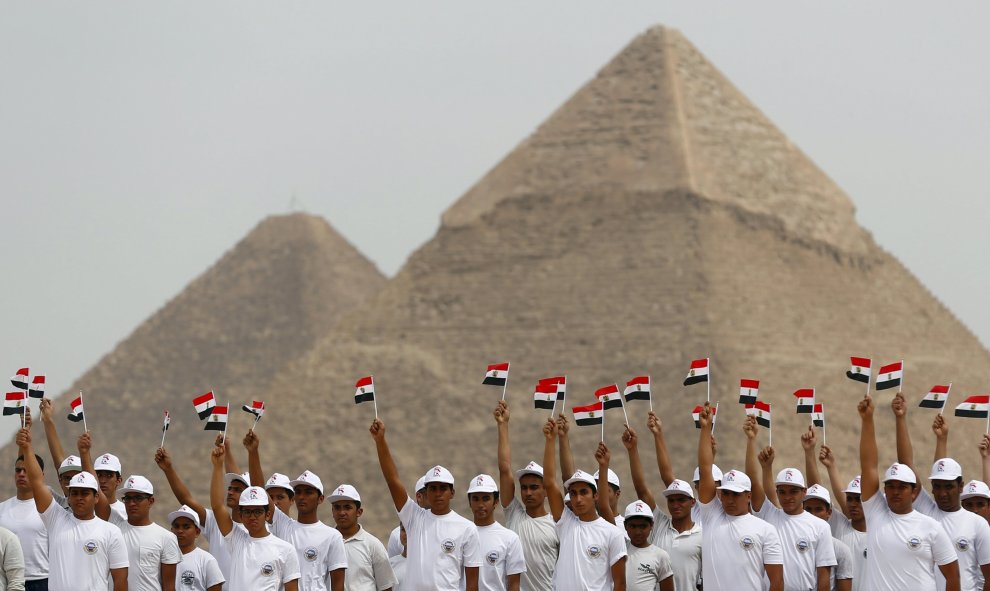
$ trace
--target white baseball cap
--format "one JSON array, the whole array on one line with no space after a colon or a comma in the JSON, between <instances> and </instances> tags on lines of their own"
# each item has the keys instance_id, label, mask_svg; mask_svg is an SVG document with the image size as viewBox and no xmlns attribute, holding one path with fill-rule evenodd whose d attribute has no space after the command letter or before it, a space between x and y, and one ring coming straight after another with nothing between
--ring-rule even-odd
<instances>
[{"instance_id":1,"label":"white baseball cap","mask_svg":"<svg viewBox=\"0 0 990 591\"><path fill-rule=\"evenodd\" d=\"M128 477L117 491L118 498L122 497L129 492L137 492L149 495L154 495L154 489L152 484L146 477L138 475L133 475Z\"/></svg>"},{"instance_id":2,"label":"white baseball cap","mask_svg":"<svg viewBox=\"0 0 990 591\"><path fill-rule=\"evenodd\" d=\"M97 471L110 471L120 473L121 471L121 464L118 457L109 453L105 453L97 458L94 463L94 469Z\"/></svg>"},{"instance_id":3,"label":"white baseball cap","mask_svg":"<svg viewBox=\"0 0 990 591\"><path fill-rule=\"evenodd\" d=\"M63 460L58 469L58 474L62 475L68 472L78 471L82 471L81 459L75 455L70 455Z\"/></svg>"},{"instance_id":4,"label":"white baseball cap","mask_svg":"<svg viewBox=\"0 0 990 591\"><path fill-rule=\"evenodd\" d=\"M168 523L171 524L179 517L185 517L191 520L197 528L201 528L199 517L196 512L186 505L182 505L179 509L168 514L167 519Z\"/></svg>"},{"instance_id":5,"label":"white baseball cap","mask_svg":"<svg viewBox=\"0 0 990 591\"><path fill-rule=\"evenodd\" d=\"M723 476L723 473L717 465L712 464L712 474L713 480L717 482L721 480ZM700 482L700 469L696 467L693 474L693 482Z\"/></svg>"},{"instance_id":6,"label":"white baseball cap","mask_svg":"<svg viewBox=\"0 0 990 591\"><path fill-rule=\"evenodd\" d=\"M579 482L583 482L592 485L593 488L597 488L597 480L590 474L581 470L577 470L568 480L564 482L564 488L569 489L570 485Z\"/></svg>"},{"instance_id":7,"label":"white baseball cap","mask_svg":"<svg viewBox=\"0 0 990 591\"><path fill-rule=\"evenodd\" d=\"M847 486L843 491L844 493L861 494L861 475L858 475L852 479Z\"/></svg>"},{"instance_id":8,"label":"white baseball cap","mask_svg":"<svg viewBox=\"0 0 990 591\"><path fill-rule=\"evenodd\" d=\"M544 473L542 466L534 461L530 461L526 466L515 473L517 480L526 475L535 475L542 478Z\"/></svg>"},{"instance_id":9,"label":"white baseball cap","mask_svg":"<svg viewBox=\"0 0 990 591\"><path fill-rule=\"evenodd\" d=\"M305 485L315 488L322 496L324 493L324 489L322 481L317 475L308 470L306 470L296 478L288 483L289 487L294 490L296 486ZM359 496L357 499L352 499L360 501Z\"/></svg>"},{"instance_id":10,"label":"white baseball cap","mask_svg":"<svg viewBox=\"0 0 990 591\"><path fill-rule=\"evenodd\" d=\"M349 484L340 484L329 497L330 503L343 500L349 500L361 503L361 497L356 488Z\"/></svg>"},{"instance_id":11,"label":"white baseball cap","mask_svg":"<svg viewBox=\"0 0 990 591\"><path fill-rule=\"evenodd\" d=\"M437 465L428 471L424 478L424 484L427 485L431 483L442 483L449 484L453 486L455 482L454 477L450 471L443 466Z\"/></svg>"},{"instance_id":12,"label":"white baseball cap","mask_svg":"<svg viewBox=\"0 0 990 591\"><path fill-rule=\"evenodd\" d=\"M426 488L425 479L425 475L418 479L415 486L415 490L414 492L418 493L418 492L423 490Z\"/></svg>"},{"instance_id":13,"label":"white baseball cap","mask_svg":"<svg viewBox=\"0 0 990 591\"><path fill-rule=\"evenodd\" d=\"M964 486L962 494L960 496L961 499L966 499L974 497L981 497L990 499L990 489L984 481L975 480L971 480Z\"/></svg>"},{"instance_id":14,"label":"white baseball cap","mask_svg":"<svg viewBox=\"0 0 990 591\"><path fill-rule=\"evenodd\" d=\"M232 482L236 480L242 482L246 486L251 486L249 473L246 472L241 474L231 473L225 473L225 484L229 487Z\"/></svg>"},{"instance_id":15,"label":"white baseball cap","mask_svg":"<svg viewBox=\"0 0 990 591\"><path fill-rule=\"evenodd\" d=\"M479 474L473 478L467 492L468 494L475 493L494 493L498 492L498 487L496 482L492 476L485 474Z\"/></svg>"},{"instance_id":16,"label":"white baseball cap","mask_svg":"<svg viewBox=\"0 0 990 591\"><path fill-rule=\"evenodd\" d=\"M81 472L71 478L68 487L71 488L87 488L98 491L99 489L99 485L95 476L88 472Z\"/></svg>"},{"instance_id":17,"label":"white baseball cap","mask_svg":"<svg viewBox=\"0 0 990 591\"><path fill-rule=\"evenodd\" d=\"M786 468L778 472L775 481L775 485L788 485L803 488L807 488L804 477L800 470L793 468Z\"/></svg>"},{"instance_id":18,"label":"white baseball cap","mask_svg":"<svg viewBox=\"0 0 990 591\"><path fill-rule=\"evenodd\" d=\"M293 488L288 477L285 475L277 472L272 474L270 478L266 482L264 488L267 490L271 488L282 488L293 492Z\"/></svg>"},{"instance_id":19,"label":"white baseball cap","mask_svg":"<svg viewBox=\"0 0 990 591\"><path fill-rule=\"evenodd\" d=\"M654 517L652 512L647 504L639 500L637 500L627 505L624 512L624 518L627 520L631 518L641 517L649 519L652 523Z\"/></svg>"},{"instance_id":20,"label":"white baseball cap","mask_svg":"<svg viewBox=\"0 0 990 591\"><path fill-rule=\"evenodd\" d=\"M731 470L723 474L721 481L721 485L716 488L722 490L726 490L739 493L744 492L750 492L752 485L750 478L744 472L736 470Z\"/></svg>"},{"instance_id":21,"label":"white baseball cap","mask_svg":"<svg viewBox=\"0 0 990 591\"><path fill-rule=\"evenodd\" d=\"M608 483L617 488L621 488L620 481L616 473L612 470L608 469L607 475L607 479ZM597 483L600 474L597 469L593 476Z\"/></svg>"},{"instance_id":22,"label":"white baseball cap","mask_svg":"<svg viewBox=\"0 0 990 591\"><path fill-rule=\"evenodd\" d=\"M670 496L681 495L687 496L693 499L695 499L691 485L683 480L675 479L662 493L662 495L669 498Z\"/></svg>"},{"instance_id":23,"label":"white baseball cap","mask_svg":"<svg viewBox=\"0 0 990 591\"><path fill-rule=\"evenodd\" d=\"M269 499L267 491L264 488L256 486L250 486L241 492L238 502L238 506L269 506Z\"/></svg>"},{"instance_id":24,"label":"white baseball cap","mask_svg":"<svg viewBox=\"0 0 990 591\"><path fill-rule=\"evenodd\" d=\"M910 484L917 484L917 479L913 470L908 465L897 463L893 463L886 471L884 475L883 482L892 481L898 481Z\"/></svg>"},{"instance_id":25,"label":"white baseball cap","mask_svg":"<svg viewBox=\"0 0 990 591\"><path fill-rule=\"evenodd\" d=\"M938 460L933 464L929 480L948 480L950 481L962 478L962 470L960 464L956 461L950 458L943 458Z\"/></svg>"},{"instance_id":26,"label":"white baseball cap","mask_svg":"<svg viewBox=\"0 0 990 591\"><path fill-rule=\"evenodd\" d=\"M810 499L817 499L822 501L831 506L831 500L830 495L826 488L819 484L815 484L809 487L808 487L804 498L804 502Z\"/></svg>"}]
</instances>

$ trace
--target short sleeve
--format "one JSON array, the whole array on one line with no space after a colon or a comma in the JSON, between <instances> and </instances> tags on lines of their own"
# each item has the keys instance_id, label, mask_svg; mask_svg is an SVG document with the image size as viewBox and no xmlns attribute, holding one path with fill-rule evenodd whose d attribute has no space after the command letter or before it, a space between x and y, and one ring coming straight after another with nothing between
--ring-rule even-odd
<instances>
[{"instance_id":1,"label":"short sleeve","mask_svg":"<svg viewBox=\"0 0 990 591\"><path fill-rule=\"evenodd\" d=\"M161 560L161 564L179 564L182 560L182 555L178 545L176 536L170 532L166 531L166 535L163 536L163 548Z\"/></svg>"},{"instance_id":2,"label":"short sleeve","mask_svg":"<svg viewBox=\"0 0 990 591\"><path fill-rule=\"evenodd\" d=\"M400 528L396 527L391 531L388 541L387 551L389 557L397 556L402 554L403 548L401 542L401 535Z\"/></svg>"},{"instance_id":3,"label":"short sleeve","mask_svg":"<svg viewBox=\"0 0 990 591\"><path fill-rule=\"evenodd\" d=\"M284 540L289 539L292 529L296 522L276 506L273 515L271 527L271 533Z\"/></svg>"},{"instance_id":4,"label":"short sleeve","mask_svg":"<svg viewBox=\"0 0 990 591\"><path fill-rule=\"evenodd\" d=\"M862 503L865 518L867 522L867 530L871 527L869 523L871 519L875 520L882 519L889 510L884 497L882 491L877 491L870 499Z\"/></svg>"},{"instance_id":5,"label":"short sleeve","mask_svg":"<svg viewBox=\"0 0 990 591\"><path fill-rule=\"evenodd\" d=\"M518 536L513 536L511 541L507 549L506 558L506 574L511 575L523 573L527 571L524 553L523 552L521 542Z\"/></svg>"},{"instance_id":6,"label":"short sleeve","mask_svg":"<svg viewBox=\"0 0 990 591\"><path fill-rule=\"evenodd\" d=\"M974 542L978 564L981 566L990 564L990 524L986 523L986 519L973 520L976 522L976 530L974 538Z\"/></svg>"},{"instance_id":7,"label":"short sleeve","mask_svg":"<svg viewBox=\"0 0 990 591\"><path fill-rule=\"evenodd\" d=\"M222 572L216 559L204 551L205 555L203 561L203 578L207 588L211 587L215 585L225 583L226 580Z\"/></svg>"},{"instance_id":8,"label":"short sleeve","mask_svg":"<svg viewBox=\"0 0 990 591\"><path fill-rule=\"evenodd\" d=\"M122 535L119 529L115 527L108 528L107 551L109 566L112 569L129 567L129 561L126 547L124 543Z\"/></svg>"},{"instance_id":9,"label":"short sleeve","mask_svg":"<svg viewBox=\"0 0 990 591\"><path fill-rule=\"evenodd\" d=\"M913 504L913 508L919 512L935 519L939 519L939 510L937 505L928 491L924 487L920 487L920 492Z\"/></svg>"},{"instance_id":10,"label":"short sleeve","mask_svg":"<svg viewBox=\"0 0 990 591\"><path fill-rule=\"evenodd\" d=\"M421 514L424 510L415 503L411 498L407 497L406 501L402 508L397 512L400 520L407 531L411 529L411 524L415 523L420 518Z\"/></svg>"},{"instance_id":11,"label":"short sleeve","mask_svg":"<svg viewBox=\"0 0 990 591\"><path fill-rule=\"evenodd\" d=\"M657 556L656 569L658 583L670 577L673 576L673 572L671 563L669 553L660 548Z\"/></svg>"},{"instance_id":12,"label":"short sleeve","mask_svg":"<svg viewBox=\"0 0 990 591\"><path fill-rule=\"evenodd\" d=\"M63 523L71 519L69 513L59 506L53 501L44 512L40 513L40 517L48 530L51 531L58 528Z\"/></svg>"},{"instance_id":13,"label":"short sleeve","mask_svg":"<svg viewBox=\"0 0 990 591\"><path fill-rule=\"evenodd\" d=\"M832 532L832 535L837 538L842 536L852 529L851 523L848 517L847 517L839 511L833 510L828 519L828 523Z\"/></svg>"},{"instance_id":14,"label":"short sleeve","mask_svg":"<svg viewBox=\"0 0 990 591\"><path fill-rule=\"evenodd\" d=\"M396 586L397 582L384 546L375 538L371 538L370 549L371 564L378 591L382 591Z\"/></svg>"},{"instance_id":15,"label":"short sleeve","mask_svg":"<svg viewBox=\"0 0 990 591\"><path fill-rule=\"evenodd\" d=\"M480 567L482 563L482 559L480 547L480 542L476 527L475 528L472 523L469 527L465 528L462 546L462 557L464 568L475 567Z\"/></svg>"},{"instance_id":16,"label":"short sleeve","mask_svg":"<svg viewBox=\"0 0 990 591\"><path fill-rule=\"evenodd\" d=\"M340 535L333 535L328 538L328 547L326 553L326 571L328 572L340 569L346 569L348 566L347 555L343 540Z\"/></svg>"},{"instance_id":17,"label":"short sleeve","mask_svg":"<svg viewBox=\"0 0 990 591\"><path fill-rule=\"evenodd\" d=\"M836 554L830 529L826 524L822 523L822 527L818 530L819 535L815 549L815 567L824 567L835 566L837 563Z\"/></svg>"},{"instance_id":18,"label":"short sleeve","mask_svg":"<svg viewBox=\"0 0 990 591\"><path fill-rule=\"evenodd\" d=\"M782 544L776 528L769 526L764 534L763 547L763 564L783 564L783 555Z\"/></svg>"},{"instance_id":19,"label":"short sleeve","mask_svg":"<svg viewBox=\"0 0 990 591\"><path fill-rule=\"evenodd\" d=\"M669 527L671 523L671 519L668 513L664 511L658 502L653 512L654 522L654 530L664 530Z\"/></svg>"},{"instance_id":20,"label":"short sleeve","mask_svg":"<svg viewBox=\"0 0 990 591\"><path fill-rule=\"evenodd\" d=\"M958 560L954 547L944 529L939 523L933 529L933 534L931 540L931 549L934 561L936 565L943 566Z\"/></svg>"},{"instance_id":21,"label":"short sleeve","mask_svg":"<svg viewBox=\"0 0 990 591\"><path fill-rule=\"evenodd\" d=\"M609 526L610 533L609 538L609 554L610 560L609 565L613 566L622 558L627 556L626 544L622 532L613 526Z\"/></svg>"},{"instance_id":22,"label":"short sleeve","mask_svg":"<svg viewBox=\"0 0 990 591\"><path fill-rule=\"evenodd\" d=\"M282 582L283 584L291 581L300 579L301 575L299 561L298 563L297 553L293 547L287 546L284 551L285 556L284 561L285 569L284 567Z\"/></svg>"}]
</instances>

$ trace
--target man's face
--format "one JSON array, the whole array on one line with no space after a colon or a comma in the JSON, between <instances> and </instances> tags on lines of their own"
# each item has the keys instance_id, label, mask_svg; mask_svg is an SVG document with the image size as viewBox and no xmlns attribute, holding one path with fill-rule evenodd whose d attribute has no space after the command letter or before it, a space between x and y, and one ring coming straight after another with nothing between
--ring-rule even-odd
<instances>
[{"instance_id":1,"label":"man's face","mask_svg":"<svg viewBox=\"0 0 990 591\"><path fill-rule=\"evenodd\" d=\"M596 504L598 495L589 483L581 482L576 482L571 484L568 490L570 497L570 506L573 513L580 518L589 517L597 514Z\"/></svg>"},{"instance_id":2,"label":"man's face","mask_svg":"<svg viewBox=\"0 0 990 591\"><path fill-rule=\"evenodd\" d=\"M244 483L239 480L232 480L227 489L226 505L232 509L237 508L241 494L247 487Z\"/></svg>"},{"instance_id":3,"label":"man's face","mask_svg":"<svg viewBox=\"0 0 990 591\"><path fill-rule=\"evenodd\" d=\"M546 492L542 478L536 475L526 474L520 478L520 499L526 509L534 510L543 507L546 496Z\"/></svg>"},{"instance_id":4,"label":"man's face","mask_svg":"<svg viewBox=\"0 0 990 591\"><path fill-rule=\"evenodd\" d=\"M69 506L76 517L82 519L88 518L94 514L97 497L96 491L88 488L76 487L70 487L68 493L67 498Z\"/></svg>"},{"instance_id":5,"label":"man's face","mask_svg":"<svg viewBox=\"0 0 990 591\"><path fill-rule=\"evenodd\" d=\"M180 548L189 548L195 545L197 537L199 536L200 531L195 525L193 521L187 517L178 517L171 523L171 531L176 537Z\"/></svg>"},{"instance_id":6,"label":"man's face","mask_svg":"<svg viewBox=\"0 0 990 591\"><path fill-rule=\"evenodd\" d=\"M251 535L254 536L266 530L266 524L269 513L273 510L271 505L267 506L238 506L241 520L241 522Z\"/></svg>"},{"instance_id":7,"label":"man's face","mask_svg":"<svg viewBox=\"0 0 990 591\"><path fill-rule=\"evenodd\" d=\"M269 496L273 502L281 511L287 515L293 503L293 499L286 489L279 487L273 487L267 490Z\"/></svg>"},{"instance_id":8,"label":"man's face","mask_svg":"<svg viewBox=\"0 0 990 591\"><path fill-rule=\"evenodd\" d=\"M105 470L97 470L96 473L99 484L101 490L108 499L114 499L116 495L116 490L121 481L121 477L119 473Z\"/></svg>"},{"instance_id":9,"label":"man's face","mask_svg":"<svg viewBox=\"0 0 990 591\"><path fill-rule=\"evenodd\" d=\"M489 492L475 492L468 495L469 503L471 509L473 513L475 523L482 524L488 524L494 519L495 499L494 494Z\"/></svg>"},{"instance_id":10,"label":"man's face","mask_svg":"<svg viewBox=\"0 0 990 591\"><path fill-rule=\"evenodd\" d=\"M129 521L142 521L149 516L151 507L154 503L154 496L136 492L128 492L120 498L125 508L127 515Z\"/></svg>"},{"instance_id":11,"label":"man's face","mask_svg":"<svg viewBox=\"0 0 990 591\"><path fill-rule=\"evenodd\" d=\"M672 494L666 498L668 512L673 520L683 519L689 517L692 509L695 503L694 499L686 495L680 494Z\"/></svg>"},{"instance_id":12,"label":"man's face","mask_svg":"<svg viewBox=\"0 0 990 591\"><path fill-rule=\"evenodd\" d=\"M720 497L723 508L726 514L732 516L740 516L748 513L750 508L751 492L736 492L722 489L720 492Z\"/></svg>"},{"instance_id":13,"label":"man's face","mask_svg":"<svg viewBox=\"0 0 990 591\"><path fill-rule=\"evenodd\" d=\"M426 486L426 494L428 503L432 511L437 514L443 514L447 512L454 494L453 486L447 483L431 482Z\"/></svg>"},{"instance_id":14,"label":"man's face","mask_svg":"<svg viewBox=\"0 0 990 591\"><path fill-rule=\"evenodd\" d=\"M990 521L990 500L983 497L970 497L961 501L962 507L966 510L977 514Z\"/></svg>"},{"instance_id":15,"label":"man's face","mask_svg":"<svg viewBox=\"0 0 990 591\"><path fill-rule=\"evenodd\" d=\"M354 500L344 499L332 503L332 510L333 518L338 529L349 530L357 526L359 518L363 513L363 508L358 508Z\"/></svg>"},{"instance_id":16,"label":"man's face","mask_svg":"<svg viewBox=\"0 0 990 591\"><path fill-rule=\"evenodd\" d=\"M935 479L931 481L932 495L939 509L945 512L950 512L957 511L960 506L960 496L962 491L963 485L961 478L952 481Z\"/></svg>"},{"instance_id":17,"label":"man's face","mask_svg":"<svg viewBox=\"0 0 990 591\"><path fill-rule=\"evenodd\" d=\"M791 485L777 485L776 490L781 508L784 512L790 515L800 514L803 509L802 504L806 489Z\"/></svg>"},{"instance_id":18,"label":"man's face","mask_svg":"<svg viewBox=\"0 0 990 591\"><path fill-rule=\"evenodd\" d=\"M308 514L316 511L318 507L324 500L324 496L315 487L303 484L295 486L294 501L299 515Z\"/></svg>"},{"instance_id":19,"label":"man's face","mask_svg":"<svg viewBox=\"0 0 990 591\"><path fill-rule=\"evenodd\" d=\"M608 496L609 505L612 510L614 514L618 514L618 507L619 499L621 495L621 490L613 485L609 484L606 488Z\"/></svg>"},{"instance_id":20,"label":"man's face","mask_svg":"<svg viewBox=\"0 0 990 591\"><path fill-rule=\"evenodd\" d=\"M814 498L804 501L804 510L812 515L821 519L827 521L831 515L831 510L830 506L820 499Z\"/></svg>"},{"instance_id":21,"label":"man's face","mask_svg":"<svg viewBox=\"0 0 990 591\"><path fill-rule=\"evenodd\" d=\"M849 513L850 520L854 522L862 521L864 518L861 499L861 495L856 493L845 493L846 498L847 510Z\"/></svg>"},{"instance_id":22,"label":"man's face","mask_svg":"<svg viewBox=\"0 0 990 591\"><path fill-rule=\"evenodd\" d=\"M884 483L884 492L887 504L891 511L897 514L905 514L909 513L913 510L914 488L911 484L905 482L894 480L889 480Z\"/></svg>"},{"instance_id":23,"label":"man's face","mask_svg":"<svg viewBox=\"0 0 990 591\"><path fill-rule=\"evenodd\" d=\"M644 517L632 517L624 521L624 527L629 538L634 547L644 547L648 544L648 540L653 528L653 521Z\"/></svg>"},{"instance_id":24,"label":"man's face","mask_svg":"<svg viewBox=\"0 0 990 591\"><path fill-rule=\"evenodd\" d=\"M15 464L15 487L18 493L30 493L32 490L28 480L26 469L25 469L23 460L18 460Z\"/></svg>"}]
</instances>

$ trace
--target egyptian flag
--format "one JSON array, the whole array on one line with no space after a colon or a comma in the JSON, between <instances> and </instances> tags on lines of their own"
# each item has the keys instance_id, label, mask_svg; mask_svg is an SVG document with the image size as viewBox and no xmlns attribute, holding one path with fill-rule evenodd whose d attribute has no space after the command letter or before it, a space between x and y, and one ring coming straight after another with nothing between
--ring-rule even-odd
<instances>
[{"instance_id":1,"label":"egyptian flag","mask_svg":"<svg viewBox=\"0 0 990 591\"><path fill-rule=\"evenodd\" d=\"M45 375L35 375L28 390L29 397L34 398L44 398L45 390Z\"/></svg>"},{"instance_id":2,"label":"egyptian flag","mask_svg":"<svg viewBox=\"0 0 990 591\"><path fill-rule=\"evenodd\" d=\"M242 405L242 410L249 413L254 415L256 418L256 420L260 420L265 411L265 406L263 401L252 401L252 405Z\"/></svg>"},{"instance_id":3,"label":"egyptian flag","mask_svg":"<svg viewBox=\"0 0 990 591\"><path fill-rule=\"evenodd\" d=\"M211 391L198 397L194 398L193 402L195 409L201 420L206 419L212 414L212 410L216 405L213 392Z\"/></svg>"},{"instance_id":4,"label":"egyptian flag","mask_svg":"<svg viewBox=\"0 0 990 591\"><path fill-rule=\"evenodd\" d=\"M3 415L23 414L26 401L24 392L19 391L15 392L10 392L6 394L3 410Z\"/></svg>"},{"instance_id":5,"label":"egyptian flag","mask_svg":"<svg viewBox=\"0 0 990 591\"><path fill-rule=\"evenodd\" d=\"M813 413L814 406L815 390L812 388L807 388L805 389L800 389L794 392L794 395L797 399L797 408L796 412L799 414L809 414Z\"/></svg>"},{"instance_id":6,"label":"egyptian flag","mask_svg":"<svg viewBox=\"0 0 990 591\"><path fill-rule=\"evenodd\" d=\"M903 372L903 361L880 367L874 389L878 391L900 386Z\"/></svg>"},{"instance_id":7,"label":"egyptian flag","mask_svg":"<svg viewBox=\"0 0 990 591\"><path fill-rule=\"evenodd\" d=\"M603 409L618 408L622 407L622 402L621 395L616 384L615 384L598 389L595 393L597 400L603 404Z\"/></svg>"},{"instance_id":8,"label":"egyptian flag","mask_svg":"<svg viewBox=\"0 0 990 591\"><path fill-rule=\"evenodd\" d=\"M814 404L811 419L812 417L812 422L815 427L825 427L825 416L823 404Z\"/></svg>"},{"instance_id":9,"label":"egyptian flag","mask_svg":"<svg viewBox=\"0 0 990 591\"><path fill-rule=\"evenodd\" d=\"M171 420L170 413L166 410L165 409L164 414L163 424L162 431L164 432L168 430L170 425Z\"/></svg>"},{"instance_id":10,"label":"egyptian flag","mask_svg":"<svg viewBox=\"0 0 990 591\"><path fill-rule=\"evenodd\" d=\"M70 403L70 412L67 418L73 422L78 422L82 421L84 416L82 397L81 395Z\"/></svg>"},{"instance_id":11,"label":"egyptian flag","mask_svg":"<svg viewBox=\"0 0 990 591\"><path fill-rule=\"evenodd\" d=\"M856 357L851 357L851 369L845 373L849 379L869 384L871 377L871 359Z\"/></svg>"},{"instance_id":12,"label":"egyptian flag","mask_svg":"<svg viewBox=\"0 0 990 591\"><path fill-rule=\"evenodd\" d=\"M649 376L638 376L627 382L624 392L626 402L636 400L644 400L649 401L651 397L651 381Z\"/></svg>"},{"instance_id":13,"label":"egyptian flag","mask_svg":"<svg viewBox=\"0 0 990 591\"><path fill-rule=\"evenodd\" d=\"M557 384L540 382L536 385L534 395L534 407L538 409L553 410L556 404L558 388Z\"/></svg>"},{"instance_id":14,"label":"egyptian flag","mask_svg":"<svg viewBox=\"0 0 990 591\"><path fill-rule=\"evenodd\" d=\"M986 419L990 413L990 396L986 395L979 395L969 397L956 407L954 415L960 417L979 418Z\"/></svg>"},{"instance_id":15,"label":"egyptian flag","mask_svg":"<svg viewBox=\"0 0 990 591\"><path fill-rule=\"evenodd\" d=\"M740 392L739 403L747 405L754 405L757 401L759 386L759 380L744 379L740 379Z\"/></svg>"},{"instance_id":16,"label":"egyptian flag","mask_svg":"<svg viewBox=\"0 0 990 591\"><path fill-rule=\"evenodd\" d=\"M919 406L924 408L943 409L948 397L950 385L934 385L931 389L923 398L920 403Z\"/></svg>"},{"instance_id":17,"label":"egyptian flag","mask_svg":"<svg viewBox=\"0 0 990 591\"><path fill-rule=\"evenodd\" d=\"M358 380L355 385L356 389L355 396L355 403L359 404L363 402L371 401L375 401L375 388L373 376L367 376Z\"/></svg>"},{"instance_id":18,"label":"egyptian flag","mask_svg":"<svg viewBox=\"0 0 990 591\"><path fill-rule=\"evenodd\" d=\"M771 404L766 402L757 401L753 403L744 405L746 416L755 416L758 425L769 429L771 425Z\"/></svg>"},{"instance_id":19,"label":"egyptian flag","mask_svg":"<svg viewBox=\"0 0 990 591\"><path fill-rule=\"evenodd\" d=\"M700 420L700 414L704 406L696 406L692 412L692 415L696 429L701 429ZM717 411L717 407L711 407L711 415L712 423L714 426Z\"/></svg>"},{"instance_id":20,"label":"egyptian flag","mask_svg":"<svg viewBox=\"0 0 990 591\"><path fill-rule=\"evenodd\" d=\"M683 383L684 386L686 386L702 382L707 382L709 374L709 358L692 360L689 371Z\"/></svg>"},{"instance_id":21,"label":"egyptian flag","mask_svg":"<svg viewBox=\"0 0 990 591\"><path fill-rule=\"evenodd\" d=\"M21 368L11 378L11 382L15 388L23 390L28 389L29 372L29 368Z\"/></svg>"},{"instance_id":22,"label":"egyptian flag","mask_svg":"<svg viewBox=\"0 0 990 591\"><path fill-rule=\"evenodd\" d=\"M228 418L228 406L214 406L205 426L204 430L213 430L224 431L226 427Z\"/></svg>"},{"instance_id":23,"label":"egyptian flag","mask_svg":"<svg viewBox=\"0 0 990 591\"><path fill-rule=\"evenodd\" d=\"M603 406L601 402L597 402L593 404L585 406L576 406L572 408L576 424L580 426L588 426L599 425L603 424L604 414Z\"/></svg>"},{"instance_id":24,"label":"egyptian flag","mask_svg":"<svg viewBox=\"0 0 990 591\"><path fill-rule=\"evenodd\" d=\"M556 385L556 399L560 401L565 400L566 394L566 376L558 376L556 377L540 379L538 383L543 385L548 384Z\"/></svg>"},{"instance_id":25,"label":"egyptian flag","mask_svg":"<svg viewBox=\"0 0 990 591\"><path fill-rule=\"evenodd\" d=\"M509 363L501 363L501 364L488 365L486 375L483 381L483 385L505 386L509 370Z\"/></svg>"}]
</instances>

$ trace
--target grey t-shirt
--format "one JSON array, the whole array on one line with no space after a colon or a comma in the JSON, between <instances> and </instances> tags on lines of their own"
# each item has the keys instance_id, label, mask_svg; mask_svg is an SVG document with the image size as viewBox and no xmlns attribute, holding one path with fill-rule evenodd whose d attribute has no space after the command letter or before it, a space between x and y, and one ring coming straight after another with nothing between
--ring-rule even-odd
<instances>
[{"instance_id":1,"label":"grey t-shirt","mask_svg":"<svg viewBox=\"0 0 990 591\"><path fill-rule=\"evenodd\" d=\"M530 517L518 498L514 498L504 510L507 528L518 534L524 552L527 570L521 574L520 583L521 591L549 591L552 587L553 575L558 556L559 542L553 517L550 513L538 518Z\"/></svg>"}]
</instances>

